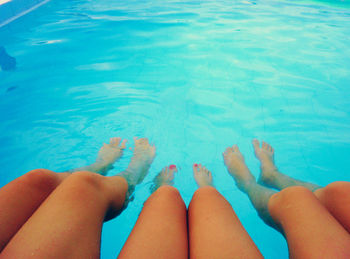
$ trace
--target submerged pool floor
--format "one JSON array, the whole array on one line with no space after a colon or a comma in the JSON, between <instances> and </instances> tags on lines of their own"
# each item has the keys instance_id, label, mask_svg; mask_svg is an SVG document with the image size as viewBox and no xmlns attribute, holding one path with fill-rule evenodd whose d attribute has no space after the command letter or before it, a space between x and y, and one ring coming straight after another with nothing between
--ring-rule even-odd
<instances>
[{"instance_id":1,"label":"submerged pool floor","mask_svg":"<svg viewBox=\"0 0 350 259\"><path fill-rule=\"evenodd\" d=\"M238 190L224 167L222 153L228 145L238 144L250 168L256 177L259 173L258 161L254 158L251 140L255 138L268 141L276 150L275 160L280 170L288 175L322 185L338 180L350 181L350 166L347 162L350 144L350 10L346 5L334 6L321 2L273 1L69 1L53 1L0 29L0 44L8 55L16 59L16 68L0 72L0 150L0 187L31 169L40 168L62 171L93 162L100 145L111 137L118 136L129 139L129 146L133 145L132 136L147 137L157 146L157 155L146 179L136 190L136 199L121 216L105 225L102 240L102 258L116 258L149 194L149 183L164 165L175 164L181 169L174 182L187 204L196 188L191 169L192 163L202 163L212 171L216 188L229 200L243 224L265 257L279 259L288 257L287 245L282 236L261 221L246 196ZM131 151L127 151L122 159L109 174L114 174L126 168L131 156Z\"/></svg>"}]
</instances>

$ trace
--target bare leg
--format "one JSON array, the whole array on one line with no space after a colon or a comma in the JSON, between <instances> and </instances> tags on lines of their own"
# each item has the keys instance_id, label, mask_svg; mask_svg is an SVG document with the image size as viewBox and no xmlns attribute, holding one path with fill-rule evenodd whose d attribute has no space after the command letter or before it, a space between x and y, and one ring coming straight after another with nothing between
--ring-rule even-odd
<instances>
[{"instance_id":1,"label":"bare leg","mask_svg":"<svg viewBox=\"0 0 350 259\"><path fill-rule=\"evenodd\" d=\"M350 182L335 182L330 184L323 188L317 189L314 193L315 195L327 209L350 234Z\"/></svg>"},{"instance_id":2,"label":"bare leg","mask_svg":"<svg viewBox=\"0 0 350 259\"><path fill-rule=\"evenodd\" d=\"M132 194L136 185L142 182L148 171L155 156L155 150L156 152L155 146L151 146L147 138L136 139L138 138L134 137L135 144L134 153L130 163L129 164L127 169L117 175L123 177L127 180L129 188L127 196L130 197Z\"/></svg>"},{"instance_id":3,"label":"bare leg","mask_svg":"<svg viewBox=\"0 0 350 259\"><path fill-rule=\"evenodd\" d=\"M241 258L262 258L262 255L240 222L231 206L226 200L213 186L211 173L204 166L195 164L193 168L195 180L200 188L196 191L189 206L188 215L189 224L190 258L206 258L210 259Z\"/></svg>"},{"instance_id":4,"label":"bare leg","mask_svg":"<svg viewBox=\"0 0 350 259\"><path fill-rule=\"evenodd\" d=\"M253 144L256 157L261 161L261 173L259 182L267 186L270 186L281 190L287 187L294 186L302 186L314 192L316 196L327 209L343 226L350 234L350 182L338 182L332 183L323 188L314 184L301 181L292 178L279 172L274 163L274 149L267 143L263 142L260 148L258 140L253 140Z\"/></svg>"},{"instance_id":5,"label":"bare leg","mask_svg":"<svg viewBox=\"0 0 350 259\"><path fill-rule=\"evenodd\" d=\"M84 171L88 171L98 173L102 175L106 175L108 171L109 170L113 168L113 163L114 163L121 157L126 146L125 147L126 140L122 141L120 137L115 137L110 139L110 143L108 144L103 144L103 145L99 151L96 161L96 162L90 165L70 170L68 171L71 172Z\"/></svg>"},{"instance_id":6,"label":"bare leg","mask_svg":"<svg viewBox=\"0 0 350 259\"><path fill-rule=\"evenodd\" d=\"M261 147L258 140L254 139L253 144L255 155L261 163L261 174L258 182L268 187L277 188L275 189L281 190L288 187L295 186L302 186L312 191L314 191L322 187L311 183L301 181L288 176L278 171L277 167L275 166L274 159L274 149L267 143L263 141Z\"/></svg>"},{"instance_id":7,"label":"bare leg","mask_svg":"<svg viewBox=\"0 0 350 259\"><path fill-rule=\"evenodd\" d=\"M276 223L281 226L285 234L288 244L290 254L290 258L350 258L350 235L329 212L316 197L312 192L304 187L298 186L287 188L272 196L268 204L269 212Z\"/></svg>"},{"instance_id":8,"label":"bare leg","mask_svg":"<svg viewBox=\"0 0 350 259\"><path fill-rule=\"evenodd\" d=\"M154 184L152 189L154 192L145 203L141 213L118 258L136 258L152 258L187 259L188 253L187 226L186 207L177 189L171 186L172 181L176 168L165 167L154 180Z\"/></svg>"},{"instance_id":9,"label":"bare leg","mask_svg":"<svg viewBox=\"0 0 350 259\"><path fill-rule=\"evenodd\" d=\"M8 244L0 255L0 258L27 258L31 257L40 258L99 258L101 227L106 215L111 210L114 214L122 209L128 187L126 180L120 176L105 177L89 172L77 172L69 177L59 185L26 222Z\"/></svg>"},{"instance_id":10,"label":"bare leg","mask_svg":"<svg viewBox=\"0 0 350 259\"><path fill-rule=\"evenodd\" d=\"M39 207L42 203L63 180L71 174L67 173L57 173L43 169L36 169L16 179L0 189L0 208L7 213L0 213L0 225L2 226L0 229L0 251L3 249L10 239L32 215ZM110 167L110 165L122 155L122 151L125 147L125 141L122 142L120 147L121 138L112 138L110 144L104 144L99 153L96 164L85 168L91 170L89 171L99 172ZM72 172L77 170L71 170Z\"/></svg>"},{"instance_id":11,"label":"bare leg","mask_svg":"<svg viewBox=\"0 0 350 259\"><path fill-rule=\"evenodd\" d=\"M53 233L60 232L60 223L63 231L68 229L68 234L74 237L86 234L85 240L99 240L100 222L96 216L99 212L103 214L103 219L108 220L119 214L125 206L124 200L129 194L127 181L119 176L106 178L93 173L85 172L78 172L72 175L74 180L72 184L63 188L64 195L56 195L56 192L51 193L70 174L66 173L57 174L50 171L41 169L33 171L17 179L1 189L0 205L7 213L0 214L0 223L6 228L1 228L1 244L3 248L12 236L17 233L6 247L1 255L15 254L18 250L17 258L21 258L21 253L25 257L32 249L36 249L34 243L43 244L43 253L52 251L46 246L53 242L63 247L71 248L67 242L60 236L46 231L51 229ZM135 151L142 150L144 155L135 155L132 160L132 170L122 173L126 179L137 179L137 182L130 182L135 185L141 181L149 166L153 159L155 148L149 145L147 139L135 140ZM86 229L87 233L73 229L80 226L76 221L80 219L84 222L94 222L93 226ZM96 210L93 214L89 211L93 205L93 201L103 203L96 205ZM91 250L93 254L99 250L99 244L95 243ZM112 193L112 197L100 196L104 193ZM71 210L65 208L71 206L78 206ZM77 248L77 257L80 253L85 254ZM54 210L62 210L57 215ZM87 217L95 217L89 221ZM67 238L73 244L74 240ZM63 219L54 219L61 216ZM46 221L40 218L45 217ZM107 208L103 209L107 203ZM54 212L54 216L49 215ZM78 184L80 179L82 183Z\"/></svg>"},{"instance_id":12,"label":"bare leg","mask_svg":"<svg viewBox=\"0 0 350 259\"><path fill-rule=\"evenodd\" d=\"M257 211L259 215L264 221L267 224L273 227L279 231L282 231L274 222L269 214L267 205L270 198L276 192L259 184L257 184L255 178L251 173L244 161L244 158L236 144L232 147L228 147L223 154L225 164L229 173L235 180L237 187L242 191L247 194L253 205Z\"/></svg>"},{"instance_id":13,"label":"bare leg","mask_svg":"<svg viewBox=\"0 0 350 259\"><path fill-rule=\"evenodd\" d=\"M35 169L9 183L0 189L0 206L2 213L0 213L0 253L9 241L41 204L64 179L71 174L65 173L55 173L51 171L43 169Z\"/></svg>"},{"instance_id":14,"label":"bare leg","mask_svg":"<svg viewBox=\"0 0 350 259\"><path fill-rule=\"evenodd\" d=\"M252 176L248 170L242 170L243 166L243 158L238 149L235 145L233 148L228 148L224 154L224 159L230 173L236 181L237 185L243 192L247 193L258 213L267 223L283 233L287 240L291 258L349 258L350 254L350 237L346 231L319 201L311 191L301 186L287 188L277 193L270 191L270 195L266 195L269 192L267 188L252 182ZM254 205L258 196L266 197L258 202L259 206Z\"/></svg>"},{"instance_id":15,"label":"bare leg","mask_svg":"<svg viewBox=\"0 0 350 259\"><path fill-rule=\"evenodd\" d=\"M168 167L163 168L161 172L155 177L152 184L150 188L151 193L154 193L157 189L161 187L161 186L168 185L172 186L173 185L174 175L177 171L177 169L175 165L171 165Z\"/></svg>"}]
</instances>

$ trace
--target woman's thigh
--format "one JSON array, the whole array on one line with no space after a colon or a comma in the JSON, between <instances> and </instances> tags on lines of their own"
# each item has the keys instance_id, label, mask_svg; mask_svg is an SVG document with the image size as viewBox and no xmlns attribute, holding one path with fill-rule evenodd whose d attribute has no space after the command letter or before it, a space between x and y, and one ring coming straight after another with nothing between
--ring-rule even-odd
<instances>
[{"instance_id":1,"label":"woman's thigh","mask_svg":"<svg viewBox=\"0 0 350 259\"><path fill-rule=\"evenodd\" d=\"M71 174L65 173L57 173L43 169L37 169L32 171L31 171L9 183L0 189L0 206L1 210L0 217L0 251L3 249L11 238L21 227L42 203L63 180Z\"/></svg>"},{"instance_id":2,"label":"woman's thigh","mask_svg":"<svg viewBox=\"0 0 350 259\"><path fill-rule=\"evenodd\" d=\"M335 182L330 184L323 188L313 191L316 196L327 209L337 220L350 234L350 182Z\"/></svg>"},{"instance_id":3,"label":"woman's thigh","mask_svg":"<svg viewBox=\"0 0 350 259\"><path fill-rule=\"evenodd\" d=\"M303 187L298 186L287 188L271 196L268 204L270 215L274 220L283 230L288 243L289 250L291 258L350 258L350 237L346 230L341 225L329 212L311 191Z\"/></svg>"},{"instance_id":4,"label":"woman's thigh","mask_svg":"<svg viewBox=\"0 0 350 259\"><path fill-rule=\"evenodd\" d=\"M126 180L120 177L106 177L90 172L78 172L71 175L58 186L45 200L40 206L18 231L0 254L0 258L27 258L34 255L37 258L99 258L99 253L102 224L108 210L118 211L122 209L128 187Z\"/></svg>"},{"instance_id":5,"label":"woman's thigh","mask_svg":"<svg viewBox=\"0 0 350 259\"><path fill-rule=\"evenodd\" d=\"M164 258L169 259L188 259L187 220L186 207L177 189L170 186L162 186L150 196L145 203L140 215L118 258L155 258L160 259Z\"/></svg>"},{"instance_id":6,"label":"woman's thigh","mask_svg":"<svg viewBox=\"0 0 350 259\"><path fill-rule=\"evenodd\" d=\"M188 212L189 230L190 258L206 259L256 258L262 258L262 255L242 225L230 204L227 201L215 188L207 186L198 189L195 193L190 204Z\"/></svg>"}]
</instances>

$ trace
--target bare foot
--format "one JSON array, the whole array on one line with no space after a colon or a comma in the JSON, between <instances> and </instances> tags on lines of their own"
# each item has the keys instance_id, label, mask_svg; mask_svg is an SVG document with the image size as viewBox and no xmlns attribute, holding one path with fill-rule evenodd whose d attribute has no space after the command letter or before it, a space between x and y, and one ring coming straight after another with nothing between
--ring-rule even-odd
<instances>
[{"instance_id":1,"label":"bare foot","mask_svg":"<svg viewBox=\"0 0 350 259\"><path fill-rule=\"evenodd\" d=\"M233 176L239 189L243 190L241 191L246 191L247 184L250 184L251 182L255 182L255 178L251 173L246 165L244 161L244 158L239 149L237 145L233 145L232 147L228 147L223 154L224 161L230 175Z\"/></svg>"},{"instance_id":2,"label":"bare foot","mask_svg":"<svg viewBox=\"0 0 350 259\"><path fill-rule=\"evenodd\" d=\"M66 172L73 173L79 171L88 171L97 173L102 175L106 175L107 171L113 168L113 163L115 162L121 157L126 146L125 147L126 140L122 141L120 137L115 137L110 139L110 143L108 144L103 144L103 145L99 151L96 161L96 162L90 165L82 167L69 170Z\"/></svg>"},{"instance_id":3,"label":"bare foot","mask_svg":"<svg viewBox=\"0 0 350 259\"><path fill-rule=\"evenodd\" d=\"M113 163L121 157L126 146L125 147L126 140L121 141L121 137L115 137L110 139L110 143L108 144L103 144L103 145L99 151L96 161L97 163L101 163L107 165L113 164Z\"/></svg>"},{"instance_id":4,"label":"bare foot","mask_svg":"<svg viewBox=\"0 0 350 259\"><path fill-rule=\"evenodd\" d=\"M155 156L155 146L151 146L147 138L143 138L137 139L136 137L134 138L135 144L134 153L130 163L127 169L119 174L117 175L124 177L127 181L129 185L129 190L134 188L137 184L141 183L146 175L151 164Z\"/></svg>"},{"instance_id":5,"label":"bare foot","mask_svg":"<svg viewBox=\"0 0 350 259\"><path fill-rule=\"evenodd\" d=\"M193 171L195 180L199 187L209 186L213 186L213 181L211 172L205 167L200 164L194 164L193 167Z\"/></svg>"},{"instance_id":6,"label":"bare foot","mask_svg":"<svg viewBox=\"0 0 350 259\"><path fill-rule=\"evenodd\" d=\"M168 167L164 167L160 173L154 178L153 183L150 188L150 189L152 193L154 192L160 187L164 185L173 185L174 175L175 172L177 172L177 169L175 165L171 165Z\"/></svg>"},{"instance_id":7,"label":"bare foot","mask_svg":"<svg viewBox=\"0 0 350 259\"><path fill-rule=\"evenodd\" d=\"M255 138L252 142L253 145L256 158L261 162L261 173L258 182L263 184L267 186L270 186L270 184L277 175L278 171L274 163L274 149L267 143L263 141L261 147L259 141Z\"/></svg>"}]
</instances>

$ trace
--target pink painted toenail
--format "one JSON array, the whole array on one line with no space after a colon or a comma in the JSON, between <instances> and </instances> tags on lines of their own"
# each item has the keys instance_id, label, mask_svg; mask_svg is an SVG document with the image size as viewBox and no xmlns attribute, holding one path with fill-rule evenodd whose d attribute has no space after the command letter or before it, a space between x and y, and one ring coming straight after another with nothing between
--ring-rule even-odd
<instances>
[{"instance_id":1,"label":"pink painted toenail","mask_svg":"<svg viewBox=\"0 0 350 259\"><path fill-rule=\"evenodd\" d=\"M197 167L199 165L196 163L195 162L194 167Z\"/></svg>"},{"instance_id":2,"label":"pink painted toenail","mask_svg":"<svg viewBox=\"0 0 350 259\"><path fill-rule=\"evenodd\" d=\"M169 166L169 169L175 169L176 167L176 165L173 165L173 164Z\"/></svg>"}]
</instances>

